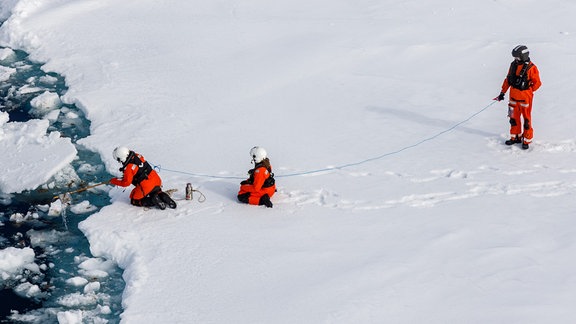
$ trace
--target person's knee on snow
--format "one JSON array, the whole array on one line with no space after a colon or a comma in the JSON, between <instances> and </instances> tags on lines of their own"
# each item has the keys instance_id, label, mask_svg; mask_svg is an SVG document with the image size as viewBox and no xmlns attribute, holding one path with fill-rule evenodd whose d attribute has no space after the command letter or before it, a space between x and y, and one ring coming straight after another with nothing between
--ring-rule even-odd
<instances>
[{"instance_id":1,"label":"person's knee on snow","mask_svg":"<svg viewBox=\"0 0 576 324\"><path fill-rule=\"evenodd\" d=\"M242 193L244 194L239 194L237 197L239 201L240 202L248 204L249 202L250 193Z\"/></svg>"}]
</instances>

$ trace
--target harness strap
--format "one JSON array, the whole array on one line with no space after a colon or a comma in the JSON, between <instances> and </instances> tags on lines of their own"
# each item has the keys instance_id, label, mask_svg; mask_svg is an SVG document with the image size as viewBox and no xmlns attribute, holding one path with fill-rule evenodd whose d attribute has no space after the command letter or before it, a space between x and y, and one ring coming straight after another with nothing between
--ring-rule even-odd
<instances>
[{"instance_id":1,"label":"harness strap","mask_svg":"<svg viewBox=\"0 0 576 324\"><path fill-rule=\"evenodd\" d=\"M524 64L519 74L516 76L516 72L518 65L517 61L513 61L510 66L509 72L507 77L509 85L517 89L522 90L526 90L529 86L528 81L526 75L527 72L533 65L532 61L527 64Z\"/></svg>"},{"instance_id":2,"label":"harness strap","mask_svg":"<svg viewBox=\"0 0 576 324\"><path fill-rule=\"evenodd\" d=\"M265 188L273 186L275 183L274 174L271 170L267 168L261 163L257 163L254 168L248 171L249 175L250 175L248 180L246 180L246 184L253 184L254 182L254 174L255 170L261 167L264 167L268 172L268 177L266 178L262 187Z\"/></svg>"},{"instance_id":3,"label":"harness strap","mask_svg":"<svg viewBox=\"0 0 576 324\"><path fill-rule=\"evenodd\" d=\"M142 161L139 157L140 156L131 150L129 156L126 161L126 162L120 170L122 173L129 164L133 164L137 166L138 170L134 176L132 180L132 185L136 186L141 182L147 179L149 175L153 169L150 164L146 161Z\"/></svg>"}]
</instances>

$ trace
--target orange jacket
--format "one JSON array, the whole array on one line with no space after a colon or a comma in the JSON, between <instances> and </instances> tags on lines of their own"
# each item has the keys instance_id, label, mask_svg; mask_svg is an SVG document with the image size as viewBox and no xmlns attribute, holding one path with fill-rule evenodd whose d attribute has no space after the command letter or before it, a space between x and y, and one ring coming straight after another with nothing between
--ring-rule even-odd
<instances>
[{"instance_id":1,"label":"orange jacket","mask_svg":"<svg viewBox=\"0 0 576 324\"><path fill-rule=\"evenodd\" d=\"M252 200L257 203L258 199L265 194L268 194L269 197L272 197L276 191L275 184L267 187L264 187L265 182L271 175L269 171L263 166L258 166L251 170L252 174L250 179L243 181L240 187L239 195L247 193L250 193L250 200L252 204Z\"/></svg>"},{"instance_id":2,"label":"orange jacket","mask_svg":"<svg viewBox=\"0 0 576 324\"><path fill-rule=\"evenodd\" d=\"M147 195L156 187L160 187L162 183L161 179L155 170L152 170L148 175L147 179L145 179L136 184L129 197L132 199L138 200L143 198ZM128 162L124 167L123 176L121 179L117 178L110 179L111 184L123 187L127 187L133 183L134 177L137 173L140 167L140 166L132 162ZM145 162L144 157L139 154L134 153L137 158L143 163Z\"/></svg>"},{"instance_id":3,"label":"orange jacket","mask_svg":"<svg viewBox=\"0 0 576 324\"><path fill-rule=\"evenodd\" d=\"M518 101L525 101L529 103L532 103L533 94L542 84L540 79L539 72L538 68L531 62L532 66L526 72L528 83L529 81L529 88L526 90L522 90L511 87L509 83L508 78L505 78L502 87L502 93L506 93L510 87L510 99ZM515 74L519 75L522 69L523 64L518 64Z\"/></svg>"}]
</instances>

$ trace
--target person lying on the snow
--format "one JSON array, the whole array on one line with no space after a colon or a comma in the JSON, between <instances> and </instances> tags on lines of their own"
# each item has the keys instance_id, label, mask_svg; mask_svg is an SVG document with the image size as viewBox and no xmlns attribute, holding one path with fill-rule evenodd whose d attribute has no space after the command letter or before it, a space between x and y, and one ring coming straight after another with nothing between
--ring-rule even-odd
<instances>
[{"instance_id":1,"label":"person lying on the snow","mask_svg":"<svg viewBox=\"0 0 576 324\"><path fill-rule=\"evenodd\" d=\"M166 193L161 190L162 183L161 179L157 173L144 158L143 156L125 147L117 147L113 152L113 156L116 161L123 165L119 170L123 172L123 178L111 178L109 183L117 186L126 187L132 184L136 187L130 193L131 204L137 206L150 207L155 206L163 210L167 206L171 208L176 208L176 202Z\"/></svg>"},{"instance_id":2,"label":"person lying on the snow","mask_svg":"<svg viewBox=\"0 0 576 324\"><path fill-rule=\"evenodd\" d=\"M250 149L250 154L252 158L252 162L255 164L254 168L248 171L249 179L242 181L238 195L238 200L243 203L247 203L253 205L264 205L272 209L273 205L270 199L276 191L274 176L272 172L272 168L265 149L257 146Z\"/></svg>"}]
</instances>

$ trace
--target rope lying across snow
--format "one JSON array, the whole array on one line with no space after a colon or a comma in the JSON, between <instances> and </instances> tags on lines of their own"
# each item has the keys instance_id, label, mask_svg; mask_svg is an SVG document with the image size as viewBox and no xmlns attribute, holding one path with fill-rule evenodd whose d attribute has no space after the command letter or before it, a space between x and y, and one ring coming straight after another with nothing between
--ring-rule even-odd
<instances>
[{"instance_id":1,"label":"rope lying across snow","mask_svg":"<svg viewBox=\"0 0 576 324\"><path fill-rule=\"evenodd\" d=\"M483 108L471 115L467 118L457 123L452 126L429 137L421 140L415 143L390 152L384 153L380 155L359 161L341 165L318 169L284 174L275 174L275 178L300 176L332 171L346 168L363 164L390 156L398 154L402 152L419 146L426 142L433 140L444 134L452 131L459 126L469 121L492 106L492 105L498 101L494 101ZM159 171L163 171L184 174L196 177L222 179L245 179L245 177L212 175L206 174L201 174L163 168L159 165L153 167Z\"/></svg>"}]
</instances>

